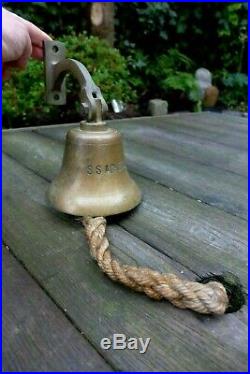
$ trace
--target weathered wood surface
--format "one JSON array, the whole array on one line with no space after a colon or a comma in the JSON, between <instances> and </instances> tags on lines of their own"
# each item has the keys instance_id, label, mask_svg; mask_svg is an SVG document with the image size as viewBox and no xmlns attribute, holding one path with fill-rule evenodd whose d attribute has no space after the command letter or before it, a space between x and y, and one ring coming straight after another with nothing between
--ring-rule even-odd
<instances>
[{"instance_id":1,"label":"weathered wood surface","mask_svg":"<svg viewBox=\"0 0 250 374\"><path fill-rule=\"evenodd\" d=\"M6 155L3 160L4 239L16 257L23 263L30 273L56 304L68 317L78 332L82 331L84 337L113 370L166 371L245 371L247 367L247 309L217 318L201 316L188 311L178 310L166 302L154 302L123 287L113 283L102 274L91 259L79 223L72 218L54 211L48 204L46 194L49 182L55 175L60 167L63 149L62 139L66 126L35 130L35 134L28 130L4 133L3 148ZM157 142L148 146L136 134L143 124L139 119L127 121L113 121L112 126L120 126L125 136L129 167L143 191L143 202L135 211L110 221L108 232L113 253L124 262L141 264L163 271L178 273L190 279L210 271L229 270L239 275L243 283L247 288L247 225L244 207L246 192L246 171L240 161L245 165L244 151L239 149L240 157L233 162L227 164L226 158L230 153L227 145L222 146L224 160L217 168L215 159L205 161L205 155L209 153L209 147L204 151L202 162L198 156L199 146L186 148L193 154L189 157L177 149L164 150L162 138L152 137ZM175 165L176 173L182 164L189 163L188 173L193 177L193 169L198 168L202 180L207 180L208 186L212 185L210 178L221 178L221 187L226 195L220 194L217 205L207 199L206 204L196 200L204 200L201 180L197 179L198 186L196 195L176 180L175 191L167 178L161 181L144 166L143 157L150 161L151 151L157 162L164 160L158 176L165 173L164 162L168 162L168 167L177 159L179 163ZM105 351L100 348L100 338L111 336L115 331L130 336L151 337L149 349L144 355L131 351ZM227 133L230 139L230 129L235 133L239 127L239 134L245 132L245 121L207 114L197 116L184 114L176 117L178 123L183 119L183 129L190 118L194 124L209 126L209 119L214 130L205 132L211 136L216 129L216 123L221 124L221 133ZM145 128L150 130L149 120L164 134L168 133L168 120L175 121L174 115L153 119L143 119ZM219 159L220 146L215 141L210 153ZM138 158L144 152L139 169L133 167L135 153ZM209 173L202 171L202 166L212 168L213 172ZM238 200L233 205L234 190L238 191ZM96 360L89 355L89 365L94 365ZM135 136L134 140L127 134L130 130ZM166 122L166 129L162 130L162 122ZM235 177L235 183L226 189L226 184L232 184ZM218 188L213 190L215 195L220 192ZM176 145L180 143L176 137Z\"/></svg>"},{"instance_id":2,"label":"weathered wood surface","mask_svg":"<svg viewBox=\"0 0 250 374\"><path fill-rule=\"evenodd\" d=\"M235 261L238 265L237 269L246 284L247 274L245 263L247 240L247 223L241 219L228 214L220 210L210 207L176 192L172 191L139 176L135 176L139 184L143 189L144 198L139 208L132 214L122 220L120 224L130 231L163 252L167 252L179 262L184 263L187 267L192 266L194 261L199 264L198 275L208 271L230 270L236 272ZM57 173L61 164L63 152L63 144L36 134L28 133L15 134L4 137L3 147L10 155L30 169L50 181ZM192 256L190 256L190 245L192 245ZM144 214L139 214L142 209ZM181 221L178 217L182 217Z\"/></svg>"},{"instance_id":3,"label":"weathered wood surface","mask_svg":"<svg viewBox=\"0 0 250 374\"><path fill-rule=\"evenodd\" d=\"M187 195L219 208L243 218L247 218L247 152L233 149L230 156L230 149L225 149L220 144L215 144L217 156L213 147L205 152L201 151L203 145L199 143L199 151L195 151L195 146L189 145L189 151L184 152L185 148L183 144L174 145L173 139L170 138L169 142L165 140L169 135L169 119L165 125L165 129L157 130L146 125L146 119L139 127L140 131L138 136L138 118L128 126L126 121L120 122L118 126L113 126L123 131L125 138L125 151L128 167L137 174L144 176ZM44 135L56 140L64 141L67 128L58 128L37 130ZM192 148L192 156L188 158L187 153L190 153ZM225 170L221 169L220 165L224 165ZM171 147L175 147L175 154L173 150ZM207 162L204 162L204 157L206 157ZM170 143L170 150L167 148ZM144 132L144 136L139 135ZM154 135L158 131L157 136ZM202 158L203 153L203 163Z\"/></svg>"},{"instance_id":4,"label":"weathered wood surface","mask_svg":"<svg viewBox=\"0 0 250 374\"><path fill-rule=\"evenodd\" d=\"M183 158L177 157L166 151L163 152L151 147L137 144L132 141L129 143L125 141L125 150L126 158L129 169L139 175L143 176L159 183L210 205L215 206L228 212L243 218L247 219L247 178L206 165L201 165L197 162L187 160ZM39 139L35 134L23 132L19 136L15 136L15 133L10 135L6 141L4 140L3 146L7 153L12 151L17 159L23 152L23 142L28 144L24 157L30 158L31 153L36 152L36 139ZM57 139L63 139L65 135L66 129L57 129L50 130L41 130L45 135L50 131L50 138ZM43 139L44 146L52 152L57 143L50 140ZM61 162L63 148L61 146L61 155L58 157ZM47 158L45 152L43 158ZM56 157L55 153L51 161ZM34 163L38 162L35 158ZM35 157L38 158L41 154Z\"/></svg>"},{"instance_id":5,"label":"weathered wood surface","mask_svg":"<svg viewBox=\"0 0 250 374\"><path fill-rule=\"evenodd\" d=\"M3 367L4 371L59 371L63 368L68 371L112 371L112 369L94 349L88 341L79 332L40 287L22 266L4 246L3 249L3 317L4 321L3 326ZM92 355L92 360L87 359Z\"/></svg>"},{"instance_id":6,"label":"weathered wood surface","mask_svg":"<svg viewBox=\"0 0 250 374\"><path fill-rule=\"evenodd\" d=\"M139 143L155 146L156 148L168 151L178 156L193 160L202 164L213 166L220 169L232 171L241 175L246 176L247 174L247 150L238 149L201 138L194 137L195 134L178 133L174 132L175 128L169 118L162 127L156 125L154 122L154 127L148 119L136 118L132 120L123 120L116 123L114 127L118 129L124 134L126 139L132 140ZM66 129L61 127L52 130L47 128L38 130L38 132L53 137L57 137L63 140ZM247 132L244 131L245 141L247 146ZM176 130L180 130L182 127L178 125ZM189 124L188 129L190 130L191 126ZM231 140L235 143L235 138ZM240 127L239 133L242 131ZM222 125L218 124L217 127Z\"/></svg>"}]
</instances>

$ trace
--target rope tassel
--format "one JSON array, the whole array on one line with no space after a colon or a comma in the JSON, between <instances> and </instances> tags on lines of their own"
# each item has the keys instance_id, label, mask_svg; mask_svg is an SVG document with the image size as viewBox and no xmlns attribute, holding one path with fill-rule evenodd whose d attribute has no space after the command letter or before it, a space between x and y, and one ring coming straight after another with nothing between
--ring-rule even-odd
<instances>
[{"instance_id":1,"label":"rope tassel","mask_svg":"<svg viewBox=\"0 0 250 374\"><path fill-rule=\"evenodd\" d=\"M136 291L144 293L151 298L157 300L166 299L178 308L186 309L190 309L198 313L220 315L226 312L239 310L246 300L241 286L235 276L229 273L233 279L225 279L221 276L211 275L205 278L201 278L199 282L184 280L173 274L163 274L149 268L125 265L121 264L118 260L113 257L109 249L109 242L106 236L106 221L104 217L98 217L94 218L88 217L84 217L82 221L92 257L96 260L100 269L114 281L121 283ZM237 292L239 302L237 306L232 306L232 300L235 296Z\"/></svg>"}]
</instances>

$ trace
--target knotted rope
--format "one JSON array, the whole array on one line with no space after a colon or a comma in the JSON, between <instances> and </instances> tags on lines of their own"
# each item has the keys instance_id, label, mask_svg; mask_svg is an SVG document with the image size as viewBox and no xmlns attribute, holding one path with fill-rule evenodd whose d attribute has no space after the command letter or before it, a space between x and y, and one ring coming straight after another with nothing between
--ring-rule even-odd
<instances>
[{"instance_id":1,"label":"knotted rope","mask_svg":"<svg viewBox=\"0 0 250 374\"><path fill-rule=\"evenodd\" d=\"M89 217L85 217L82 221L92 257L96 260L100 269L114 281L121 283L138 292L143 292L152 299L158 300L165 299L169 301L178 308L189 309L204 314L215 314L220 315L225 313L229 306L229 300L228 289L220 282L213 280L214 276L209 278L213 279L204 284L199 282L190 281L181 279L173 274L163 274L149 268L125 265L121 264L117 259L113 258L109 248L109 242L106 236L106 221L104 217L99 217L93 218Z\"/></svg>"}]
</instances>

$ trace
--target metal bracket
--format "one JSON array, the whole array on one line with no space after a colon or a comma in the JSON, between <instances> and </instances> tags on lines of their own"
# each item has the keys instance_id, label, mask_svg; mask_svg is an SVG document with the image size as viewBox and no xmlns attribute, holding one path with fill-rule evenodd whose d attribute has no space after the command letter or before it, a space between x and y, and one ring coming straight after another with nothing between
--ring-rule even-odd
<instances>
[{"instance_id":1,"label":"metal bracket","mask_svg":"<svg viewBox=\"0 0 250 374\"><path fill-rule=\"evenodd\" d=\"M79 83L80 89L79 95L82 106L85 112L87 112L89 122L95 122L99 121L103 113L107 111L107 105L98 86L96 86L85 66L81 63L75 60L66 58L66 49L63 43L56 41L44 41L44 56L46 96L46 100L49 104L58 105L62 105L66 103L66 76L68 73L72 74Z\"/></svg>"},{"instance_id":2,"label":"metal bracket","mask_svg":"<svg viewBox=\"0 0 250 374\"><path fill-rule=\"evenodd\" d=\"M55 105L61 105L66 104L66 92L65 79L63 83L63 86L59 87L59 90L55 89L55 68L57 64L66 59L66 49L64 44L60 42L55 41L51 42L44 41L44 55L45 89L46 89L45 96L46 101L50 104Z\"/></svg>"}]
</instances>

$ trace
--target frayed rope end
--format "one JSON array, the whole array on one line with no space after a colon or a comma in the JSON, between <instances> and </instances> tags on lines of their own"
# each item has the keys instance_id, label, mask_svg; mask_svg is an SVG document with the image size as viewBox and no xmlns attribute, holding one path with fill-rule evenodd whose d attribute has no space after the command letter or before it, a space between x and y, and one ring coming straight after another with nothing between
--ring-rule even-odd
<instances>
[{"instance_id":1,"label":"frayed rope end","mask_svg":"<svg viewBox=\"0 0 250 374\"><path fill-rule=\"evenodd\" d=\"M225 288L228 296L229 302L228 306L225 313L232 313L237 311L241 309L244 304L245 306L246 300L246 293L244 290L239 278L231 272L225 272L221 274L210 273L204 276L197 278L198 282L205 284L211 281L216 281L221 283Z\"/></svg>"}]
</instances>

